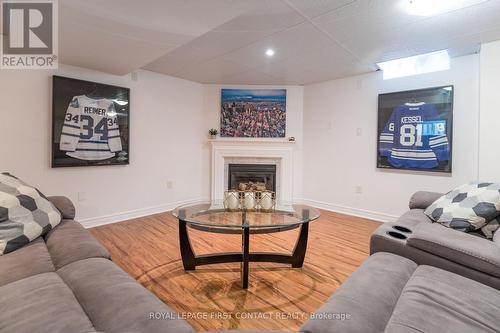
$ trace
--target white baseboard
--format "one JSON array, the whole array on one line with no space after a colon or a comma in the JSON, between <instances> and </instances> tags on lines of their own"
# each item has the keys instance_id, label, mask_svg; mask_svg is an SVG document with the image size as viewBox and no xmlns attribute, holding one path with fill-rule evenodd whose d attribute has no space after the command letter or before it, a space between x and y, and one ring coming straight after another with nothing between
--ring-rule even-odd
<instances>
[{"instance_id":1,"label":"white baseboard","mask_svg":"<svg viewBox=\"0 0 500 333\"><path fill-rule=\"evenodd\" d=\"M198 198L189 200L174 202L156 206L129 211L97 217L84 219L77 219L85 228L90 228L113 223L120 222L132 219L165 212L170 211L177 207L182 205L205 201L208 201L208 198Z\"/></svg>"},{"instance_id":2,"label":"white baseboard","mask_svg":"<svg viewBox=\"0 0 500 333\"><path fill-rule=\"evenodd\" d=\"M318 208L334 212L365 218L382 222L394 222L399 216L378 212L356 208L340 205L333 204L319 201L307 199L300 199L296 200L306 204Z\"/></svg>"},{"instance_id":3,"label":"white baseboard","mask_svg":"<svg viewBox=\"0 0 500 333\"><path fill-rule=\"evenodd\" d=\"M170 211L179 206L204 201L208 201L208 198L199 198L195 199L174 202L156 206L108 215L78 220L85 228L90 228L98 226L120 222L132 219L165 212ZM374 220L382 222L394 222L399 216L372 211L318 201L307 199L296 199L295 202L300 202L311 206L330 211Z\"/></svg>"}]
</instances>

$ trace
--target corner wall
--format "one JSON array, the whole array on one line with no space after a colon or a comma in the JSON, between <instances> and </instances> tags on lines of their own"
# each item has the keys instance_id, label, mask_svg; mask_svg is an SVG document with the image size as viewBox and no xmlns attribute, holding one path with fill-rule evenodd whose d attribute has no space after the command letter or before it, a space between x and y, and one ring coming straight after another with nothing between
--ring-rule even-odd
<instances>
[{"instance_id":1,"label":"corner wall","mask_svg":"<svg viewBox=\"0 0 500 333\"><path fill-rule=\"evenodd\" d=\"M303 147L304 143L303 124L303 111L304 103L303 96L304 88L301 86L279 86L257 85L226 85L206 84L204 87L204 103L205 125L205 133L210 128L220 128L221 96L221 89L225 88L242 89L287 89L287 103L286 110L287 116L286 133L286 137L294 136L297 140L293 145L293 158L294 162L293 171L293 176L294 182L292 185L292 189L294 200L298 200L302 198L303 192ZM207 143L203 162L209 175L210 172L210 145ZM204 187L210 188L209 177Z\"/></svg>"},{"instance_id":2,"label":"corner wall","mask_svg":"<svg viewBox=\"0 0 500 333\"><path fill-rule=\"evenodd\" d=\"M495 42L482 45L480 60L481 65L480 76L480 126L479 149L479 178L487 181L493 181L500 182L500 172L499 168L500 162L500 96L500 41Z\"/></svg>"},{"instance_id":3,"label":"corner wall","mask_svg":"<svg viewBox=\"0 0 500 333\"><path fill-rule=\"evenodd\" d=\"M128 76L120 77L74 67L62 66L56 71L34 70L2 70L0 74L0 99L2 103L0 111L0 172L7 171L38 187L45 195L64 195L70 197L77 206L77 218L86 226L122 220L169 210L181 203L202 198L205 192L201 186L207 176L200 161L203 157L203 148L206 141L203 111L203 85L147 71L137 71L138 80L134 81ZM130 140L130 152L131 164L127 166L80 167L51 169L51 99L51 74L123 86L131 88ZM172 189L167 188L167 181L173 181Z\"/></svg>"},{"instance_id":4,"label":"corner wall","mask_svg":"<svg viewBox=\"0 0 500 333\"><path fill-rule=\"evenodd\" d=\"M478 178L478 159L479 77L479 55L473 55L452 59L451 69L447 71L383 81L381 72L320 83L306 86L304 92L304 197L308 203L331 210L386 221L393 220L407 209L411 194L419 190L445 192L458 185ZM433 173L383 170L376 168L377 144L377 112L378 94L383 93L439 86L453 84L455 92L453 135L453 171L451 175ZM361 193L357 193L357 187L361 187Z\"/></svg>"}]
</instances>

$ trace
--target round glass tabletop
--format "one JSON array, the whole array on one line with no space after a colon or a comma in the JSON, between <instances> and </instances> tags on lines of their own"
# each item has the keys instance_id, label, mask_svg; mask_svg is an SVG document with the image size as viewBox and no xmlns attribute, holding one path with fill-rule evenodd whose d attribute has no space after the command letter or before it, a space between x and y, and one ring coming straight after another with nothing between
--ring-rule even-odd
<instances>
[{"instance_id":1,"label":"round glass tabletop","mask_svg":"<svg viewBox=\"0 0 500 333\"><path fill-rule=\"evenodd\" d=\"M274 209L268 212L260 211L229 211L225 209L222 201L213 201L181 206L173 210L172 214L179 219L192 224L203 226L227 228L233 228L245 226L251 228L261 228L284 227L296 225L316 220L320 215L320 210L306 205L285 203L277 203Z\"/></svg>"}]
</instances>

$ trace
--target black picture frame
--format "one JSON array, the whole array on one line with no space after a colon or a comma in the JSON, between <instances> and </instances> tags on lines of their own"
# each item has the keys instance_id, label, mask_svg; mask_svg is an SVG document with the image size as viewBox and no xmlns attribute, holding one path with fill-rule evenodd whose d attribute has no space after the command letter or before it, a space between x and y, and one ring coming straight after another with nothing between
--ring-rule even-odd
<instances>
[{"instance_id":1,"label":"black picture frame","mask_svg":"<svg viewBox=\"0 0 500 333\"><path fill-rule=\"evenodd\" d=\"M130 88L54 75L52 75L52 143L51 168L93 166L122 165L130 164ZM97 124L91 119L93 115L104 114L106 118ZM61 146L61 139L68 141L76 136L69 149L65 147L66 141ZM67 121L70 117L74 121Z\"/></svg>"},{"instance_id":2,"label":"black picture frame","mask_svg":"<svg viewBox=\"0 0 500 333\"><path fill-rule=\"evenodd\" d=\"M377 161L377 169L393 169L443 173L452 174L454 85L447 85L421 89L379 94L378 99ZM394 126L391 133L391 122Z\"/></svg>"}]
</instances>

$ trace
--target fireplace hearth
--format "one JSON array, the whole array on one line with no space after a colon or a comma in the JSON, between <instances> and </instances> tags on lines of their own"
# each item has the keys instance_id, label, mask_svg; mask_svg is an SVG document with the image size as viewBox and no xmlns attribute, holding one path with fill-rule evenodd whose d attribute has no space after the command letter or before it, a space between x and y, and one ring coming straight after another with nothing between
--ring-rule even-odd
<instances>
[{"instance_id":1,"label":"fireplace hearth","mask_svg":"<svg viewBox=\"0 0 500 333\"><path fill-rule=\"evenodd\" d=\"M276 164L229 164L228 167L228 190L255 191L264 191L266 190L276 192Z\"/></svg>"}]
</instances>

